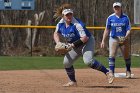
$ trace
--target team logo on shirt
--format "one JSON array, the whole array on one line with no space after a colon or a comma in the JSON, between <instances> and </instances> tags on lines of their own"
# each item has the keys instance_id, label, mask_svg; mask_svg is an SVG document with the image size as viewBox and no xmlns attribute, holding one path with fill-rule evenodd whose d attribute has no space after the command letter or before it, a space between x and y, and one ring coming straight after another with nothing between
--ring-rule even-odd
<instances>
[{"instance_id":1,"label":"team logo on shirt","mask_svg":"<svg viewBox=\"0 0 140 93\"><path fill-rule=\"evenodd\" d=\"M125 23L111 23L111 26L125 26Z\"/></svg>"},{"instance_id":2,"label":"team logo on shirt","mask_svg":"<svg viewBox=\"0 0 140 93\"><path fill-rule=\"evenodd\" d=\"M74 38L72 37L75 37L75 34L72 32L71 32L67 34L63 34L62 32L62 35L67 39L65 40L70 41Z\"/></svg>"}]
</instances>

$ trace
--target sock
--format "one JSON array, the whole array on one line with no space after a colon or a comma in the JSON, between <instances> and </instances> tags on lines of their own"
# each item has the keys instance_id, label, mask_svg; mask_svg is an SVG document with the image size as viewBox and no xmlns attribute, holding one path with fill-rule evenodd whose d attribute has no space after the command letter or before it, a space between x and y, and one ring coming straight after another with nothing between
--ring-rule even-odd
<instances>
[{"instance_id":1,"label":"sock","mask_svg":"<svg viewBox=\"0 0 140 93\"><path fill-rule=\"evenodd\" d=\"M126 69L126 71L131 71L130 66L131 68L131 59L129 58L127 59L125 59Z\"/></svg>"},{"instance_id":2,"label":"sock","mask_svg":"<svg viewBox=\"0 0 140 93\"><path fill-rule=\"evenodd\" d=\"M114 74L115 70L115 58L111 57L109 59L109 67L110 69Z\"/></svg>"},{"instance_id":3,"label":"sock","mask_svg":"<svg viewBox=\"0 0 140 93\"><path fill-rule=\"evenodd\" d=\"M68 76L71 81L76 82L75 75L74 67L72 66L69 68L65 68L66 71Z\"/></svg>"},{"instance_id":4,"label":"sock","mask_svg":"<svg viewBox=\"0 0 140 93\"><path fill-rule=\"evenodd\" d=\"M105 68L101 63L96 60L94 60L90 66L92 68L102 72L105 74L108 72L109 72L107 68L106 70L106 66Z\"/></svg>"}]
</instances>

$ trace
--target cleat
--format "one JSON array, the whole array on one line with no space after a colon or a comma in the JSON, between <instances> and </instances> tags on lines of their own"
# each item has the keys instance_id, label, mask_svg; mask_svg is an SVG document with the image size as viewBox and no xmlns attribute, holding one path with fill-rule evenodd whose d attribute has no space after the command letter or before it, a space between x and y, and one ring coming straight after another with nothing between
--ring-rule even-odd
<instances>
[{"instance_id":1,"label":"cleat","mask_svg":"<svg viewBox=\"0 0 140 93\"><path fill-rule=\"evenodd\" d=\"M69 82L63 85L63 87L76 87L77 85L77 83L72 81Z\"/></svg>"},{"instance_id":2,"label":"cleat","mask_svg":"<svg viewBox=\"0 0 140 93\"><path fill-rule=\"evenodd\" d=\"M111 84L112 84L114 80L114 76L113 72L107 72L106 74L108 79L108 83Z\"/></svg>"},{"instance_id":3,"label":"cleat","mask_svg":"<svg viewBox=\"0 0 140 93\"><path fill-rule=\"evenodd\" d=\"M130 79L131 77L131 71L126 71L126 78Z\"/></svg>"}]
</instances>

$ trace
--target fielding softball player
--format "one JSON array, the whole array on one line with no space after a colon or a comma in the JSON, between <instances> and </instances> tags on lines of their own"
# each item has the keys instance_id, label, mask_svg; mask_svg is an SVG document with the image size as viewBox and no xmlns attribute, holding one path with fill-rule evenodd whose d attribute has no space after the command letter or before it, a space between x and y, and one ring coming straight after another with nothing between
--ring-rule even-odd
<instances>
[{"instance_id":1,"label":"fielding softball player","mask_svg":"<svg viewBox=\"0 0 140 93\"><path fill-rule=\"evenodd\" d=\"M112 83L113 81L112 76L110 76L109 70L104 67L103 65L93 58L94 52L94 43L95 43L93 35L88 31L82 21L78 19L73 17L73 11L70 4L63 4L58 10L57 8L56 14L53 16L57 17L62 16L62 18L58 23L56 27L56 29L54 33L54 40L56 43L55 50L61 53L65 53L63 64L64 64L65 70L70 80L69 82L63 85L64 87L77 86L77 82L75 78L75 71L73 65L76 59L82 55L84 63L93 69L95 69L102 72L107 76L109 83ZM67 39L67 43L62 43L60 40L60 36L62 36Z\"/></svg>"},{"instance_id":2,"label":"fielding softball player","mask_svg":"<svg viewBox=\"0 0 140 93\"><path fill-rule=\"evenodd\" d=\"M120 2L115 2L113 5L113 7L114 13L110 15L107 19L106 24L106 28L104 32L102 41L101 46L101 48L104 48L105 42L106 37L109 35L109 63L110 73L111 71L112 75L114 75L115 69L115 59L116 53L118 48L120 48L124 57L126 66L126 78L131 78L131 71L130 66L131 68L130 50L130 42L129 37L131 28L130 23L130 21L127 15L122 12L122 6Z\"/></svg>"}]
</instances>

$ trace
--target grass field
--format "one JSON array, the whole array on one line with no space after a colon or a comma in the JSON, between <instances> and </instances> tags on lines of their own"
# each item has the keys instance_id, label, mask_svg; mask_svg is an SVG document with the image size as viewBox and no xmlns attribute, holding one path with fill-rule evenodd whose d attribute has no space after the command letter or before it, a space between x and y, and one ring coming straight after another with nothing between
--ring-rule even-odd
<instances>
[{"instance_id":1,"label":"grass field","mask_svg":"<svg viewBox=\"0 0 140 93\"><path fill-rule=\"evenodd\" d=\"M29 70L44 69L62 69L63 67L63 62L62 64L63 58L64 57L11 57L1 56L0 59L0 70ZM140 66L140 57L132 57L132 68L139 68ZM74 65L76 69L77 68L87 68L87 67L84 63L82 59L83 58L79 58ZM122 57L117 57L116 60L116 67L119 68L125 67L125 65L124 61ZM96 57L96 59L106 66L107 68L108 66L108 58L106 57Z\"/></svg>"}]
</instances>

